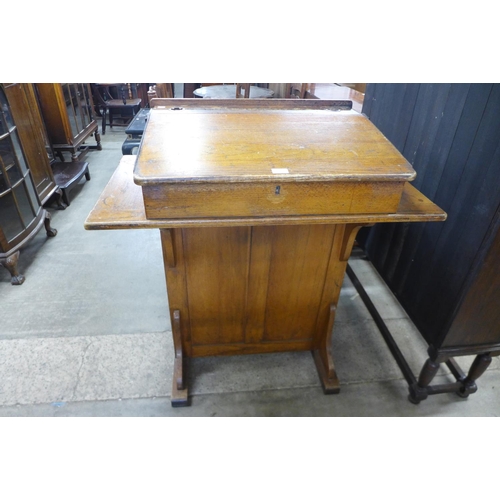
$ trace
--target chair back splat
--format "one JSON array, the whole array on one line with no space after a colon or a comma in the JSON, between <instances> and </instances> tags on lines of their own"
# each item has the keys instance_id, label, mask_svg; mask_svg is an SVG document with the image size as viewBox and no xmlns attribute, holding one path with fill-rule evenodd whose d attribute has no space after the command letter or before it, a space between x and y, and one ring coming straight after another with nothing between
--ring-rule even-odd
<instances>
[{"instance_id":1,"label":"chair back splat","mask_svg":"<svg viewBox=\"0 0 500 500\"><path fill-rule=\"evenodd\" d=\"M250 96L250 88L251 84L249 83L236 83L236 98L249 98Z\"/></svg>"},{"instance_id":2,"label":"chair back splat","mask_svg":"<svg viewBox=\"0 0 500 500\"><path fill-rule=\"evenodd\" d=\"M113 125L127 126L140 109L141 105L141 98L133 97L130 84L122 83L92 83L91 87L97 115L102 117L102 134L105 134L108 116L109 118L109 125L112 129ZM116 117L120 122L113 122Z\"/></svg>"}]
</instances>

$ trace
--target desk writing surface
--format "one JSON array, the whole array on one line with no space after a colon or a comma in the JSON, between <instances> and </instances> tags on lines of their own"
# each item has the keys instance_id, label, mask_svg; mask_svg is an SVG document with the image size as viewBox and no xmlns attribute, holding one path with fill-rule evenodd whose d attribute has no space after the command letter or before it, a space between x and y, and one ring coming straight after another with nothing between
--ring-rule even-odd
<instances>
[{"instance_id":1,"label":"desk writing surface","mask_svg":"<svg viewBox=\"0 0 500 500\"><path fill-rule=\"evenodd\" d=\"M353 111L333 111L321 109L183 109L156 109L151 110L135 171L135 182L141 185L182 182L263 182L268 181L293 182L350 180L383 181L411 180L416 176L413 168L397 150L367 118Z\"/></svg>"}]
</instances>

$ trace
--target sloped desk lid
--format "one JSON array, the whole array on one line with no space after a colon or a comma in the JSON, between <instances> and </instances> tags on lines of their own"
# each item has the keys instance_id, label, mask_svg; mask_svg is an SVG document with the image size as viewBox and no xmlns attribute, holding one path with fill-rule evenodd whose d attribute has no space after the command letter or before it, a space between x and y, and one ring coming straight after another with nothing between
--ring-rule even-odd
<instances>
[{"instance_id":1,"label":"sloped desk lid","mask_svg":"<svg viewBox=\"0 0 500 500\"><path fill-rule=\"evenodd\" d=\"M261 102L251 99L212 100L192 99L162 100L166 105L152 108L134 170L134 182L143 186L167 183L211 183L345 181L411 181L416 175L412 167L398 151L366 117L353 111L343 109L332 101L280 99L265 99Z\"/></svg>"}]
</instances>

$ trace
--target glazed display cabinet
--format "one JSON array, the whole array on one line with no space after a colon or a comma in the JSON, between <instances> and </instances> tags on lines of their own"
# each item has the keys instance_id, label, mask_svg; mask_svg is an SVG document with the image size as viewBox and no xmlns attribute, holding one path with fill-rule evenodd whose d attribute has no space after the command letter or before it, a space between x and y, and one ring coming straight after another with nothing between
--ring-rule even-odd
<instances>
[{"instance_id":1,"label":"glazed display cabinet","mask_svg":"<svg viewBox=\"0 0 500 500\"><path fill-rule=\"evenodd\" d=\"M87 149L94 149L101 150L100 136L98 132L98 125L95 119L93 101L89 83L39 83L35 85L43 117L52 148L62 161L64 161L64 152L70 152L72 161L77 161L80 154ZM86 144L91 136L95 138L96 144Z\"/></svg>"},{"instance_id":2,"label":"glazed display cabinet","mask_svg":"<svg viewBox=\"0 0 500 500\"><path fill-rule=\"evenodd\" d=\"M26 243L44 226L48 236L54 237L58 232L50 227L50 214L42 208L41 202L36 190L34 181L20 139L18 129L13 117L7 96L11 87L18 84L0 84L0 238L0 265L6 268L11 274L11 284L20 285L26 279L18 272L17 265L20 254L19 250Z\"/></svg>"},{"instance_id":3,"label":"glazed display cabinet","mask_svg":"<svg viewBox=\"0 0 500 500\"><path fill-rule=\"evenodd\" d=\"M51 165L54 160L54 156L39 107L34 85L29 83L4 84L4 92L9 105L10 114L17 125L16 129L21 143L26 161L34 182L36 191L42 205L46 204L49 200L58 197L58 208L64 208L61 202L62 193L57 184Z\"/></svg>"}]
</instances>

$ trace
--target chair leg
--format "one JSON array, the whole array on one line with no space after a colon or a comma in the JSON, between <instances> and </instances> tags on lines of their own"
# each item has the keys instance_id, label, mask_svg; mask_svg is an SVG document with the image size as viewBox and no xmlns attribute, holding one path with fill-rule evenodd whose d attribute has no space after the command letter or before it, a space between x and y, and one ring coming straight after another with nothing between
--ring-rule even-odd
<instances>
[{"instance_id":1,"label":"chair leg","mask_svg":"<svg viewBox=\"0 0 500 500\"><path fill-rule=\"evenodd\" d=\"M109 125L111 129L113 125L113 112L111 108L109 110L109 120L110 122Z\"/></svg>"},{"instance_id":2,"label":"chair leg","mask_svg":"<svg viewBox=\"0 0 500 500\"><path fill-rule=\"evenodd\" d=\"M102 115L102 134L105 135L106 127L106 108L103 108Z\"/></svg>"},{"instance_id":3,"label":"chair leg","mask_svg":"<svg viewBox=\"0 0 500 500\"><path fill-rule=\"evenodd\" d=\"M63 202L68 206L70 205L69 198L69 192L68 194L67 189L62 189L62 194Z\"/></svg>"},{"instance_id":4,"label":"chair leg","mask_svg":"<svg viewBox=\"0 0 500 500\"><path fill-rule=\"evenodd\" d=\"M89 181L91 178L88 165L87 166L87 167L84 174L87 181Z\"/></svg>"}]
</instances>

